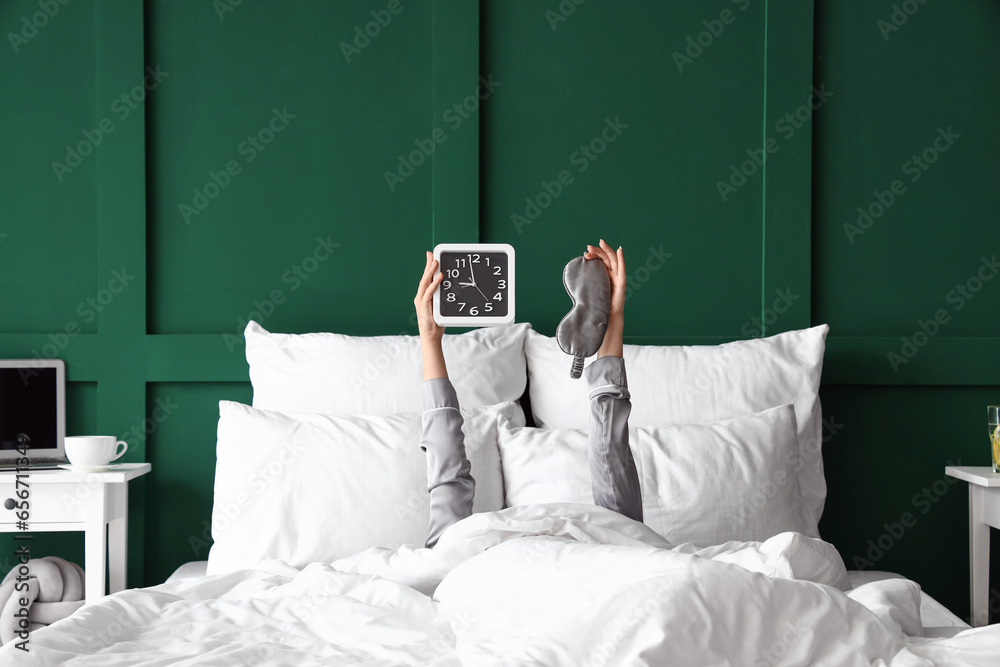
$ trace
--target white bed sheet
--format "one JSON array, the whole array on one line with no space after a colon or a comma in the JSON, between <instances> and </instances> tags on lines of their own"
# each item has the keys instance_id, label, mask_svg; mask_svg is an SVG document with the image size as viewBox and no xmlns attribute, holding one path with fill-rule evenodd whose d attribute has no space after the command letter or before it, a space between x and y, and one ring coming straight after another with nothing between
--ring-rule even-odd
<instances>
[{"instance_id":1,"label":"white bed sheet","mask_svg":"<svg viewBox=\"0 0 1000 667\"><path fill-rule=\"evenodd\" d=\"M1000 664L1000 626L964 630L947 639L907 637L921 634L921 594L916 584L900 578L855 577L853 590L842 562L831 545L793 533L783 533L763 543L730 543L709 549L667 548L662 539L643 525L592 505L529 506L475 515L449 528L435 549L370 550L332 564L313 564L299 570L272 561L257 569L200 577L190 564L161 586L120 592L32 635L29 654L8 645L0 649L0 665L309 665L318 664L421 665L600 665L663 664L736 665L886 665L890 667Z\"/></svg>"}]
</instances>

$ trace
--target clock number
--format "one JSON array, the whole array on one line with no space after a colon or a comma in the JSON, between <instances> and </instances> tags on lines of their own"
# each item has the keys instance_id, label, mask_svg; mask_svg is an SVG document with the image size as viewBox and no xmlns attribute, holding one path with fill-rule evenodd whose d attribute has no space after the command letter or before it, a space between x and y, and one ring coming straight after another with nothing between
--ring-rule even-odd
<instances>
[{"instance_id":1,"label":"clock number","mask_svg":"<svg viewBox=\"0 0 1000 667\"><path fill-rule=\"evenodd\" d=\"M502 301L502 295L499 291L494 297L494 300L497 301Z\"/></svg>"},{"instance_id":2,"label":"clock number","mask_svg":"<svg viewBox=\"0 0 1000 667\"><path fill-rule=\"evenodd\" d=\"M456 301L456 297L455 293L447 293L447 301L450 302L454 302Z\"/></svg>"},{"instance_id":3,"label":"clock number","mask_svg":"<svg viewBox=\"0 0 1000 667\"><path fill-rule=\"evenodd\" d=\"M480 254L471 254L469 255L468 255L470 263L470 264L479 263L480 263Z\"/></svg>"},{"instance_id":4,"label":"clock number","mask_svg":"<svg viewBox=\"0 0 1000 667\"><path fill-rule=\"evenodd\" d=\"M452 284L450 280L444 280L442 284L442 289L447 290L451 289Z\"/></svg>"},{"instance_id":5,"label":"clock number","mask_svg":"<svg viewBox=\"0 0 1000 667\"><path fill-rule=\"evenodd\" d=\"M450 278L457 278L461 275L458 269L448 269L447 272L447 277Z\"/></svg>"},{"instance_id":6,"label":"clock number","mask_svg":"<svg viewBox=\"0 0 1000 667\"><path fill-rule=\"evenodd\" d=\"M484 309L485 312L492 312L493 308L493 306L491 302L486 302Z\"/></svg>"},{"instance_id":7,"label":"clock number","mask_svg":"<svg viewBox=\"0 0 1000 667\"><path fill-rule=\"evenodd\" d=\"M502 279L497 281L497 288L503 290L501 289L506 289L506 281Z\"/></svg>"},{"instance_id":8,"label":"clock number","mask_svg":"<svg viewBox=\"0 0 1000 667\"><path fill-rule=\"evenodd\" d=\"M490 257L487 255L485 258L485 262L489 267L490 263Z\"/></svg>"},{"instance_id":9,"label":"clock number","mask_svg":"<svg viewBox=\"0 0 1000 667\"><path fill-rule=\"evenodd\" d=\"M466 304L465 302L459 302L459 311L461 312L464 308Z\"/></svg>"},{"instance_id":10,"label":"clock number","mask_svg":"<svg viewBox=\"0 0 1000 667\"><path fill-rule=\"evenodd\" d=\"M479 315L478 314L478 307L474 306L470 308L470 310L469 314L473 316Z\"/></svg>"},{"instance_id":11,"label":"clock number","mask_svg":"<svg viewBox=\"0 0 1000 667\"><path fill-rule=\"evenodd\" d=\"M502 273L502 267L498 265L494 267L494 274L492 275L501 275Z\"/></svg>"}]
</instances>

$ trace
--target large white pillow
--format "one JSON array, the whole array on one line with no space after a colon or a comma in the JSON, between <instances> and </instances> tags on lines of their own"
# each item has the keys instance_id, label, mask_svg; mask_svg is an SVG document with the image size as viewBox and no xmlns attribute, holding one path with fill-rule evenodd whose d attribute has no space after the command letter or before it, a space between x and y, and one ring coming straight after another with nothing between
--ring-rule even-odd
<instances>
[{"instance_id":1,"label":"large white pillow","mask_svg":"<svg viewBox=\"0 0 1000 667\"><path fill-rule=\"evenodd\" d=\"M826 496L822 456L822 418L819 390L828 325L823 325L764 338L707 346L623 346L632 405L630 426L695 423L703 424L757 412L790 403L794 405L797 422L800 460L799 481L803 502L803 533L816 538ZM550 428L587 428L589 415L588 384L569 378L570 359L553 339L529 330L525 343L528 366L530 406L536 426Z\"/></svg>"},{"instance_id":2,"label":"large white pillow","mask_svg":"<svg viewBox=\"0 0 1000 667\"><path fill-rule=\"evenodd\" d=\"M422 375L419 337L402 335L362 337L331 333L281 334L270 333L252 320L245 329L246 353L253 390L253 406L259 409L344 415L360 414L381 415L420 411ZM526 381L526 365L523 349L524 336L530 325L521 323L503 327L484 328L458 335L445 335L442 344L450 375L463 408L471 408L518 400L524 392Z\"/></svg>"},{"instance_id":3,"label":"large white pillow","mask_svg":"<svg viewBox=\"0 0 1000 667\"><path fill-rule=\"evenodd\" d=\"M630 445L638 470L643 501L644 523L674 544L692 543L703 547L734 541L764 540L784 531L802 532L801 496L796 469L799 461L794 408L790 404L754 414L705 425L673 425L630 427ZM586 430L513 427L501 420L499 443L508 506L560 502L593 503L588 453L588 436Z\"/></svg>"},{"instance_id":4,"label":"large white pillow","mask_svg":"<svg viewBox=\"0 0 1000 667\"><path fill-rule=\"evenodd\" d=\"M221 400L212 524L213 543L208 558L208 574L252 568L265 559L281 559L298 568L313 562L329 562L375 546L393 548L405 544L423 546L428 533L428 498L425 454L419 449L421 414L404 413L387 416L343 416L267 411ZM503 507L503 489L497 445L497 422L500 416L523 425L521 411L511 402L463 411L465 442L477 484L474 506L476 512L497 510Z\"/></svg>"}]
</instances>

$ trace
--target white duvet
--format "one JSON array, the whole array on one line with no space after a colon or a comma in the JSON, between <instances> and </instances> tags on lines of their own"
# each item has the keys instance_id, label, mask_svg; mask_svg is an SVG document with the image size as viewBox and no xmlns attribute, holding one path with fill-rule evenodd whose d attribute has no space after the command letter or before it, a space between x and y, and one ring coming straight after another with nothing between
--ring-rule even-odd
<instances>
[{"instance_id":1,"label":"white duvet","mask_svg":"<svg viewBox=\"0 0 1000 667\"><path fill-rule=\"evenodd\" d=\"M312 564L300 571L274 562L260 564L260 569L176 580L151 588L121 592L31 635L28 654L9 644L0 649L1 665L496 665L698 665L776 666L781 665L886 665L894 667L933 665L1000 665L1000 626L967 630L947 639L920 639L919 587L902 578L871 582L851 590L840 555L827 543L788 532L761 543L730 543L709 549L673 548L646 527L607 510L585 505L535 505L475 515L449 528L434 550L403 547L397 550L374 549L331 564Z\"/></svg>"}]
</instances>

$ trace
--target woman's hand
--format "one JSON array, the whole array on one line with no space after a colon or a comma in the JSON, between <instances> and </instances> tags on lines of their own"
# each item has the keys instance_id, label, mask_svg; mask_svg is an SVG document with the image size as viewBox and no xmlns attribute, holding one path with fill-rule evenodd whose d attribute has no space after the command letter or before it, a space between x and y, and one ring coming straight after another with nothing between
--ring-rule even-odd
<instances>
[{"instance_id":1,"label":"woman's hand","mask_svg":"<svg viewBox=\"0 0 1000 667\"><path fill-rule=\"evenodd\" d=\"M429 336L433 339L440 340L444 333L444 328L437 324L433 318L433 295L443 280L443 274L438 273L439 262L434 260L431 252L427 250L425 266L414 301L418 323L418 329L421 336Z\"/></svg>"},{"instance_id":2,"label":"woman's hand","mask_svg":"<svg viewBox=\"0 0 1000 667\"><path fill-rule=\"evenodd\" d=\"M426 264L414 300L420 336L424 379L448 378L441 343L445 328L437 324L433 317L433 296L443 280L443 274L438 273L439 262L433 259L433 255L429 250L426 254Z\"/></svg>"},{"instance_id":3,"label":"woman's hand","mask_svg":"<svg viewBox=\"0 0 1000 667\"><path fill-rule=\"evenodd\" d=\"M587 245L587 251L583 257L588 260L599 259L604 263L609 275L611 287L611 315L623 315L625 296L627 288L625 266L622 248L620 246L615 252L602 238L598 246Z\"/></svg>"},{"instance_id":4,"label":"woman's hand","mask_svg":"<svg viewBox=\"0 0 1000 667\"><path fill-rule=\"evenodd\" d=\"M624 306L627 287L627 280L623 252L621 246L615 252L602 238L598 246L587 245L587 251L583 257L588 260L598 259L603 262L608 272L611 286L611 302L609 322L603 343L596 357L612 356L623 357Z\"/></svg>"}]
</instances>

